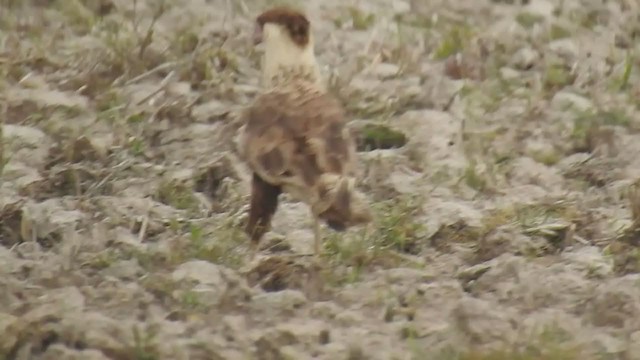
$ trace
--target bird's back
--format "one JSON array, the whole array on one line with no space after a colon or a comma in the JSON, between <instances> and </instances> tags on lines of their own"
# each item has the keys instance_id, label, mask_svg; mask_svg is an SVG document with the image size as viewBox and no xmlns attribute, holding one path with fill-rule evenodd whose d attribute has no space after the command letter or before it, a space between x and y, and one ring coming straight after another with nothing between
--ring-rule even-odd
<instances>
[{"instance_id":1,"label":"bird's back","mask_svg":"<svg viewBox=\"0 0 640 360\"><path fill-rule=\"evenodd\" d=\"M351 175L354 169L355 144L346 125L343 109L339 101L312 82L301 79L288 81L280 85L274 86L259 95L245 113L246 124L243 151L250 167L267 181L275 185L288 185L300 187L315 187L322 174Z\"/></svg>"},{"instance_id":2,"label":"bird's back","mask_svg":"<svg viewBox=\"0 0 640 360\"><path fill-rule=\"evenodd\" d=\"M273 87L261 94L247 110L245 116L246 123L241 148L247 162L254 173L267 183L281 188L299 200L307 203L318 216L326 221L328 225L337 230L343 230L350 226L369 222L371 217L365 196L355 189L355 159L356 149L355 142L346 126L344 111L339 101L316 84L299 78Z\"/></svg>"}]
</instances>

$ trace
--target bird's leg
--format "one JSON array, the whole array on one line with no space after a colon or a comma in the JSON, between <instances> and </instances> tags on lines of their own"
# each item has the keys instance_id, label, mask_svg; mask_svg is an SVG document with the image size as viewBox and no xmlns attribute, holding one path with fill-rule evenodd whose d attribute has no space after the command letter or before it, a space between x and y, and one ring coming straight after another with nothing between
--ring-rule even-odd
<instances>
[{"instance_id":1,"label":"bird's leg","mask_svg":"<svg viewBox=\"0 0 640 360\"><path fill-rule=\"evenodd\" d=\"M266 232L270 230L271 221L277 209L278 203L278 197L281 192L281 188L266 182L254 173L252 181L252 189L248 220L245 228L245 232L250 238L249 256L250 263L254 259L259 249L259 242Z\"/></svg>"}]
</instances>

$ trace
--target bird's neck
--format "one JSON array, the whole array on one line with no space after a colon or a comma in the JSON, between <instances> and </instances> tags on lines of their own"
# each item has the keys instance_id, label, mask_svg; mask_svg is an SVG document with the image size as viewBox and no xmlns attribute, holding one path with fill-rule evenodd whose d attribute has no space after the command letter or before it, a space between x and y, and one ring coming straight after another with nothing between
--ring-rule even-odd
<instances>
[{"instance_id":1,"label":"bird's neck","mask_svg":"<svg viewBox=\"0 0 640 360\"><path fill-rule=\"evenodd\" d=\"M302 79L313 82L324 87L319 65L315 57L313 44L311 41L306 47L302 48L288 41L274 41L266 44L265 53L263 60L263 84L266 88L278 85L294 80L298 80Z\"/></svg>"}]
</instances>

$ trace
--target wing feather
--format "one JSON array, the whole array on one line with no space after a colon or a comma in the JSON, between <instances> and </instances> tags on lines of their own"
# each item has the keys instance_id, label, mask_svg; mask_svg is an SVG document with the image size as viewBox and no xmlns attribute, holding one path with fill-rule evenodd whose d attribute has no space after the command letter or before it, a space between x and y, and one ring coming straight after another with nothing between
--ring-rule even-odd
<instances>
[{"instance_id":1,"label":"wing feather","mask_svg":"<svg viewBox=\"0 0 640 360\"><path fill-rule=\"evenodd\" d=\"M251 169L267 181L275 185L290 185L298 187L312 187L316 185L321 175L329 173L340 175L350 175L354 172L355 142L347 128L343 109L337 99L312 87L297 83L292 87L273 89L258 96L244 114L246 123L242 146L248 163Z\"/></svg>"}]
</instances>

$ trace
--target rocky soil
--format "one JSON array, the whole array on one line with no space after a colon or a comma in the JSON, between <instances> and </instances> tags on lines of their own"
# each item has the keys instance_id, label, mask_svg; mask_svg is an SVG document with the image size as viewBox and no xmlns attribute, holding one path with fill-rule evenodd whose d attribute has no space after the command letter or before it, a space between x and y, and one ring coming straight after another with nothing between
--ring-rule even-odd
<instances>
[{"instance_id":1,"label":"rocky soil","mask_svg":"<svg viewBox=\"0 0 640 360\"><path fill-rule=\"evenodd\" d=\"M640 3L634 0L426 1L417 0L299 1L315 25L316 49L333 92L344 102L360 140L361 181L376 209L375 229L367 235L361 228L340 235L325 229L324 262L286 255L311 252L313 239L307 207L284 199L257 264L246 264L247 242L242 231L248 200L248 173L235 154L236 113L259 91L259 52L251 47L252 18L274 2L266 0L104 0L0 0L0 85L2 125L0 204L0 359L629 359L640 359L640 138Z\"/></svg>"}]
</instances>

